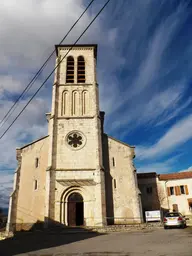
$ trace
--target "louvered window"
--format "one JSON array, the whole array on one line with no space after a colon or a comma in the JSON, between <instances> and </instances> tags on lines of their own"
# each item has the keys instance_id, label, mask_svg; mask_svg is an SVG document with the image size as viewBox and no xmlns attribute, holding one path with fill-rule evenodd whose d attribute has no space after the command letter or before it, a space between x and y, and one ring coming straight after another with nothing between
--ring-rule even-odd
<instances>
[{"instance_id":1,"label":"louvered window","mask_svg":"<svg viewBox=\"0 0 192 256\"><path fill-rule=\"evenodd\" d=\"M67 63L66 78L66 83L74 83L74 58L71 56L70 55L67 59Z\"/></svg>"},{"instance_id":2,"label":"louvered window","mask_svg":"<svg viewBox=\"0 0 192 256\"><path fill-rule=\"evenodd\" d=\"M79 56L78 59L77 74L77 82L80 83L85 83L85 61L83 56Z\"/></svg>"}]
</instances>

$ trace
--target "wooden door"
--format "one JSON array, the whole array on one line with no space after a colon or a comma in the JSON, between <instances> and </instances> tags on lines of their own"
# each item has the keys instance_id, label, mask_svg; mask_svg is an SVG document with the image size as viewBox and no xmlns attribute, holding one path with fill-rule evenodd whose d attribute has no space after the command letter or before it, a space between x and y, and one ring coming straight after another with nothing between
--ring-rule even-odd
<instances>
[{"instance_id":1,"label":"wooden door","mask_svg":"<svg viewBox=\"0 0 192 256\"><path fill-rule=\"evenodd\" d=\"M83 225L84 221L83 197L78 193L75 192L70 195L68 199L68 208L67 212L68 218L68 225L71 226L78 226Z\"/></svg>"},{"instance_id":2,"label":"wooden door","mask_svg":"<svg viewBox=\"0 0 192 256\"><path fill-rule=\"evenodd\" d=\"M71 226L76 226L76 203L74 202L68 202L68 225Z\"/></svg>"},{"instance_id":3,"label":"wooden door","mask_svg":"<svg viewBox=\"0 0 192 256\"><path fill-rule=\"evenodd\" d=\"M174 212L178 212L178 205L177 204L173 204L173 210Z\"/></svg>"}]
</instances>

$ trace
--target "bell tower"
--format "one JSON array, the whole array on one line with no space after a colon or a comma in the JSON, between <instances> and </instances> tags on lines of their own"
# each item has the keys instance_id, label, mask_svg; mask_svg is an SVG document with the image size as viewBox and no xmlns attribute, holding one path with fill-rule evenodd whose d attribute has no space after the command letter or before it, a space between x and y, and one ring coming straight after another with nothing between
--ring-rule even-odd
<instances>
[{"instance_id":1,"label":"bell tower","mask_svg":"<svg viewBox=\"0 0 192 256\"><path fill-rule=\"evenodd\" d=\"M66 225L75 224L75 216L71 220L72 212L76 212L76 215L82 215L84 225L97 225L101 226L105 224L106 220L106 207L104 170L102 164L102 146L101 139L102 135L98 93L98 85L96 79L96 71L97 45L76 45L71 49L72 45L56 45L56 66L62 59L62 61L55 71L52 99L52 112L46 115L49 123L49 151L46 184L46 191L45 214L46 218L51 220L58 221ZM78 209L75 208L69 212L72 206L69 207L69 198L75 198L72 193L81 194L77 197L82 198L83 205L81 213L77 213ZM63 58L67 53L67 57Z\"/></svg>"}]
</instances>

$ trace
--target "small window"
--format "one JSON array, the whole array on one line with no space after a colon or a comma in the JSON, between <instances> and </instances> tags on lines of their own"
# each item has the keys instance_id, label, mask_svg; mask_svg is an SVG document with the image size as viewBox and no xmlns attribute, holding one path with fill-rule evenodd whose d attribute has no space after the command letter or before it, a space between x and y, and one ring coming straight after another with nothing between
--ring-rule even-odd
<instances>
[{"instance_id":1,"label":"small window","mask_svg":"<svg viewBox=\"0 0 192 256\"><path fill-rule=\"evenodd\" d=\"M114 179L114 187L116 190L116 179Z\"/></svg>"},{"instance_id":2,"label":"small window","mask_svg":"<svg viewBox=\"0 0 192 256\"><path fill-rule=\"evenodd\" d=\"M83 56L79 56L78 59L77 74L77 82L80 83L85 83L85 61Z\"/></svg>"},{"instance_id":3,"label":"small window","mask_svg":"<svg viewBox=\"0 0 192 256\"><path fill-rule=\"evenodd\" d=\"M34 190L37 190L38 184L37 185L37 180L35 180L34 183Z\"/></svg>"},{"instance_id":4,"label":"small window","mask_svg":"<svg viewBox=\"0 0 192 256\"><path fill-rule=\"evenodd\" d=\"M182 186L181 184L180 189L181 194L185 194L185 190L183 184Z\"/></svg>"},{"instance_id":5,"label":"small window","mask_svg":"<svg viewBox=\"0 0 192 256\"><path fill-rule=\"evenodd\" d=\"M174 195L174 187L170 187L170 195Z\"/></svg>"},{"instance_id":6,"label":"small window","mask_svg":"<svg viewBox=\"0 0 192 256\"><path fill-rule=\"evenodd\" d=\"M147 187L146 192L147 190L147 194L152 194L152 187Z\"/></svg>"},{"instance_id":7,"label":"small window","mask_svg":"<svg viewBox=\"0 0 192 256\"><path fill-rule=\"evenodd\" d=\"M74 83L74 58L71 56L70 55L67 59L67 63L66 78L66 83Z\"/></svg>"},{"instance_id":8,"label":"small window","mask_svg":"<svg viewBox=\"0 0 192 256\"><path fill-rule=\"evenodd\" d=\"M36 158L35 161L35 167L38 168L39 164L39 158Z\"/></svg>"},{"instance_id":9,"label":"small window","mask_svg":"<svg viewBox=\"0 0 192 256\"><path fill-rule=\"evenodd\" d=\"M112 165L115 166L115 160L113 156L112 159Z\"/></svg>"}]
</instances>

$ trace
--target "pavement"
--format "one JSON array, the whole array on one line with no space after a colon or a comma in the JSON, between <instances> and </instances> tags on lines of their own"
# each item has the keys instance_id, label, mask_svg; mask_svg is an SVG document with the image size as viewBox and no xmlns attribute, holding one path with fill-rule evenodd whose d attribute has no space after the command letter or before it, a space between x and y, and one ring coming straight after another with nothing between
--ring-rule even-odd
<instances>
[{"instance_id":1,"label":"pavement","mask_svg":"<svg viewBox=\"0 0 192 256\"><path fill-rule=\"evenodd\" d=\"M165 230L161 228L149 230L111 233L109 234L88 233L66 234L44 234L42 233L16 236L12 238L0 241L0 256L11 256L13 255L22 256L78 256L82 255L89 256L97 256L102 255L115 256L115 255L126 256L192 256L192 226L185 229L171 229Z\"/></svg>"}]
</instances>

